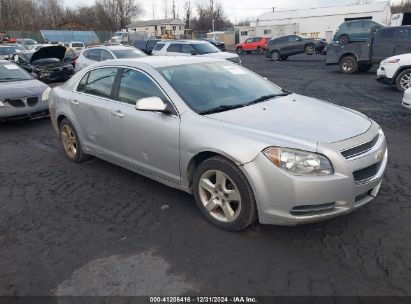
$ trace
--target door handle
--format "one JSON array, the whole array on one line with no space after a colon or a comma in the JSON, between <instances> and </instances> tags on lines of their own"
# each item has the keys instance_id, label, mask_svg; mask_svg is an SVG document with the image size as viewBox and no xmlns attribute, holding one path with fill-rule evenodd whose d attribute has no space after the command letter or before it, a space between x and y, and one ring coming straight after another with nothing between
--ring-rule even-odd
<instances>
[{"instance_id":1,"label":"door handle","mask_svg":"<svg viewBox=\"0 0 411 304\"><path fill-rule=\"evenodd\" d=\"M118 110L114 112L111 112L111 116L112 115L119 118L123 118L125 115L119 110Z\"/></svg>"},{"instance_id":2,"label":"door handle","mask_svg":"<svg viewBox=\"0 0 411 304\"><path fill-rule=\"evenodd\" d=\"M76 106L80 105L78 104L80 103L76 100L70 100L70 103Z\"/></svg>"}]
</instances>

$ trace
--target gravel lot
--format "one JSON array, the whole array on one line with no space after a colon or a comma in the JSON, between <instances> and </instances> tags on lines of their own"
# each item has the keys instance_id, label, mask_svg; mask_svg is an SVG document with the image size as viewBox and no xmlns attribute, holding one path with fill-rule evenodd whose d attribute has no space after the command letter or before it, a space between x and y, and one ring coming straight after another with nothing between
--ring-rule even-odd
<instances>
[{"instance_id":1,"label":"gravel lot","mask_svg":"<svg viewBox=\"0 0 411 304\"><path fill-rule=\"evenodd\" d=\"M411 113L400 105L402 95L394 89L380 85L375 80L375 70L365 74L343 75L337 72L337 67L325 67L325 58L320 56L296 56L281 62L272 62L259 55L243 55L243 65L291 91L325 100L361 111L381 124L387 136L390 150L388 169L378 198L354 213L326 222L294 227L286 227L255 225L242 233L228 233L211 226L204 220L190 195L167 187L121 168L97 159L79 165L70 162L65 156L48 119L0 125L0 295L160 295L165 294L262 295L411 295L411 186Z\"/></svg>"}]
</instances>

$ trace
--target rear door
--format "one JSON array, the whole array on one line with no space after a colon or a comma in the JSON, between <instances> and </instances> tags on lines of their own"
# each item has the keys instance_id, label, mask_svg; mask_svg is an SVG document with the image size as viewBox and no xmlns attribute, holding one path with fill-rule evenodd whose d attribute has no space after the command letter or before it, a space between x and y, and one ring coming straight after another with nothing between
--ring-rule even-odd
<instances>
[{"instance_id":1,"label":"rear door","mask_svg":"<svg viewBox=\"0 0 411 304\"><path fill-rule=\"evenodd\" d=\"M411 28L407 27L401 27L396 29L396 39L394 49L394 55L404 54L409 53L411 53Z\"/></svg>"},{"instance_id":2,"label":"rear door","mask_svg":"<svg viewBox=\"0 0 411 304\"><path fill-rule=\"evenodd\" d=\"M386 28L382 28L377 31L372 42L371 57L372 62L377 63L393 55L394 55L394 49L396 41L396 28L392 27L388 27Z\"/></svg>"},{"instance_id":3,"label":"rear door","mask_svg":"<svg viewBox=\"0 0 411 304\"><path fill-rule=\"evenodd\" d=\"M84 76L78 86L76 91L73 95L74 98L70 100L69 105L76 118L79 131L86 147L98 153L106 154L111 152L113 148L109 122L110 114L112 110L112 100L114 83L119 68L110 67L97 69L91 71Z\"/></svg>"}]
</instances>

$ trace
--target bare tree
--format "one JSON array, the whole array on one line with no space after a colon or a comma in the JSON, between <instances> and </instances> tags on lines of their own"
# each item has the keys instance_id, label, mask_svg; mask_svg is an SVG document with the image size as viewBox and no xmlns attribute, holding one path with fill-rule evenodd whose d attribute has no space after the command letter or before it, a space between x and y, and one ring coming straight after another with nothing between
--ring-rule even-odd
<instances>
[{"instance_id":1,"label":"bare tree","mask_svg":"<svg viewBox=\"0 0 411 304\"><path fill-rule=\"evenodd\" d=\"M184 7L185 26L188 29L190 29L190 24L192 13L191 1L189 0L185 2Z\"/></svg>"}]
</instances>

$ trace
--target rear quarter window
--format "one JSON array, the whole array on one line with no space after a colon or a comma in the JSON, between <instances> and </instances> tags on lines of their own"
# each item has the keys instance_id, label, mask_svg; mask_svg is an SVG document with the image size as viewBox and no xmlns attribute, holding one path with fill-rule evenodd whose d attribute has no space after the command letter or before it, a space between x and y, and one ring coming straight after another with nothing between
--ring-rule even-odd
<instances>
[{"instance_id":1,"label":"rear quarter window","mask_svg":"<svg viewBox=\"0 0 411 304\"><path fill-rule=\"evenodd\" d=\"M179 44L172 44L167 48L167 52L180 52L181 50L181 45Z\"/></svg>"},{"instance_id":2,"label":"rear quarter window","mask_svg":"<svg viewBox=\"0 0 411 304\"><path fill-rule=\"evenodd\" d=\"M154 48L153 50L158 51L162 50L165 44L163 43L157 43Z\"/></svg>"}]
</instances>

